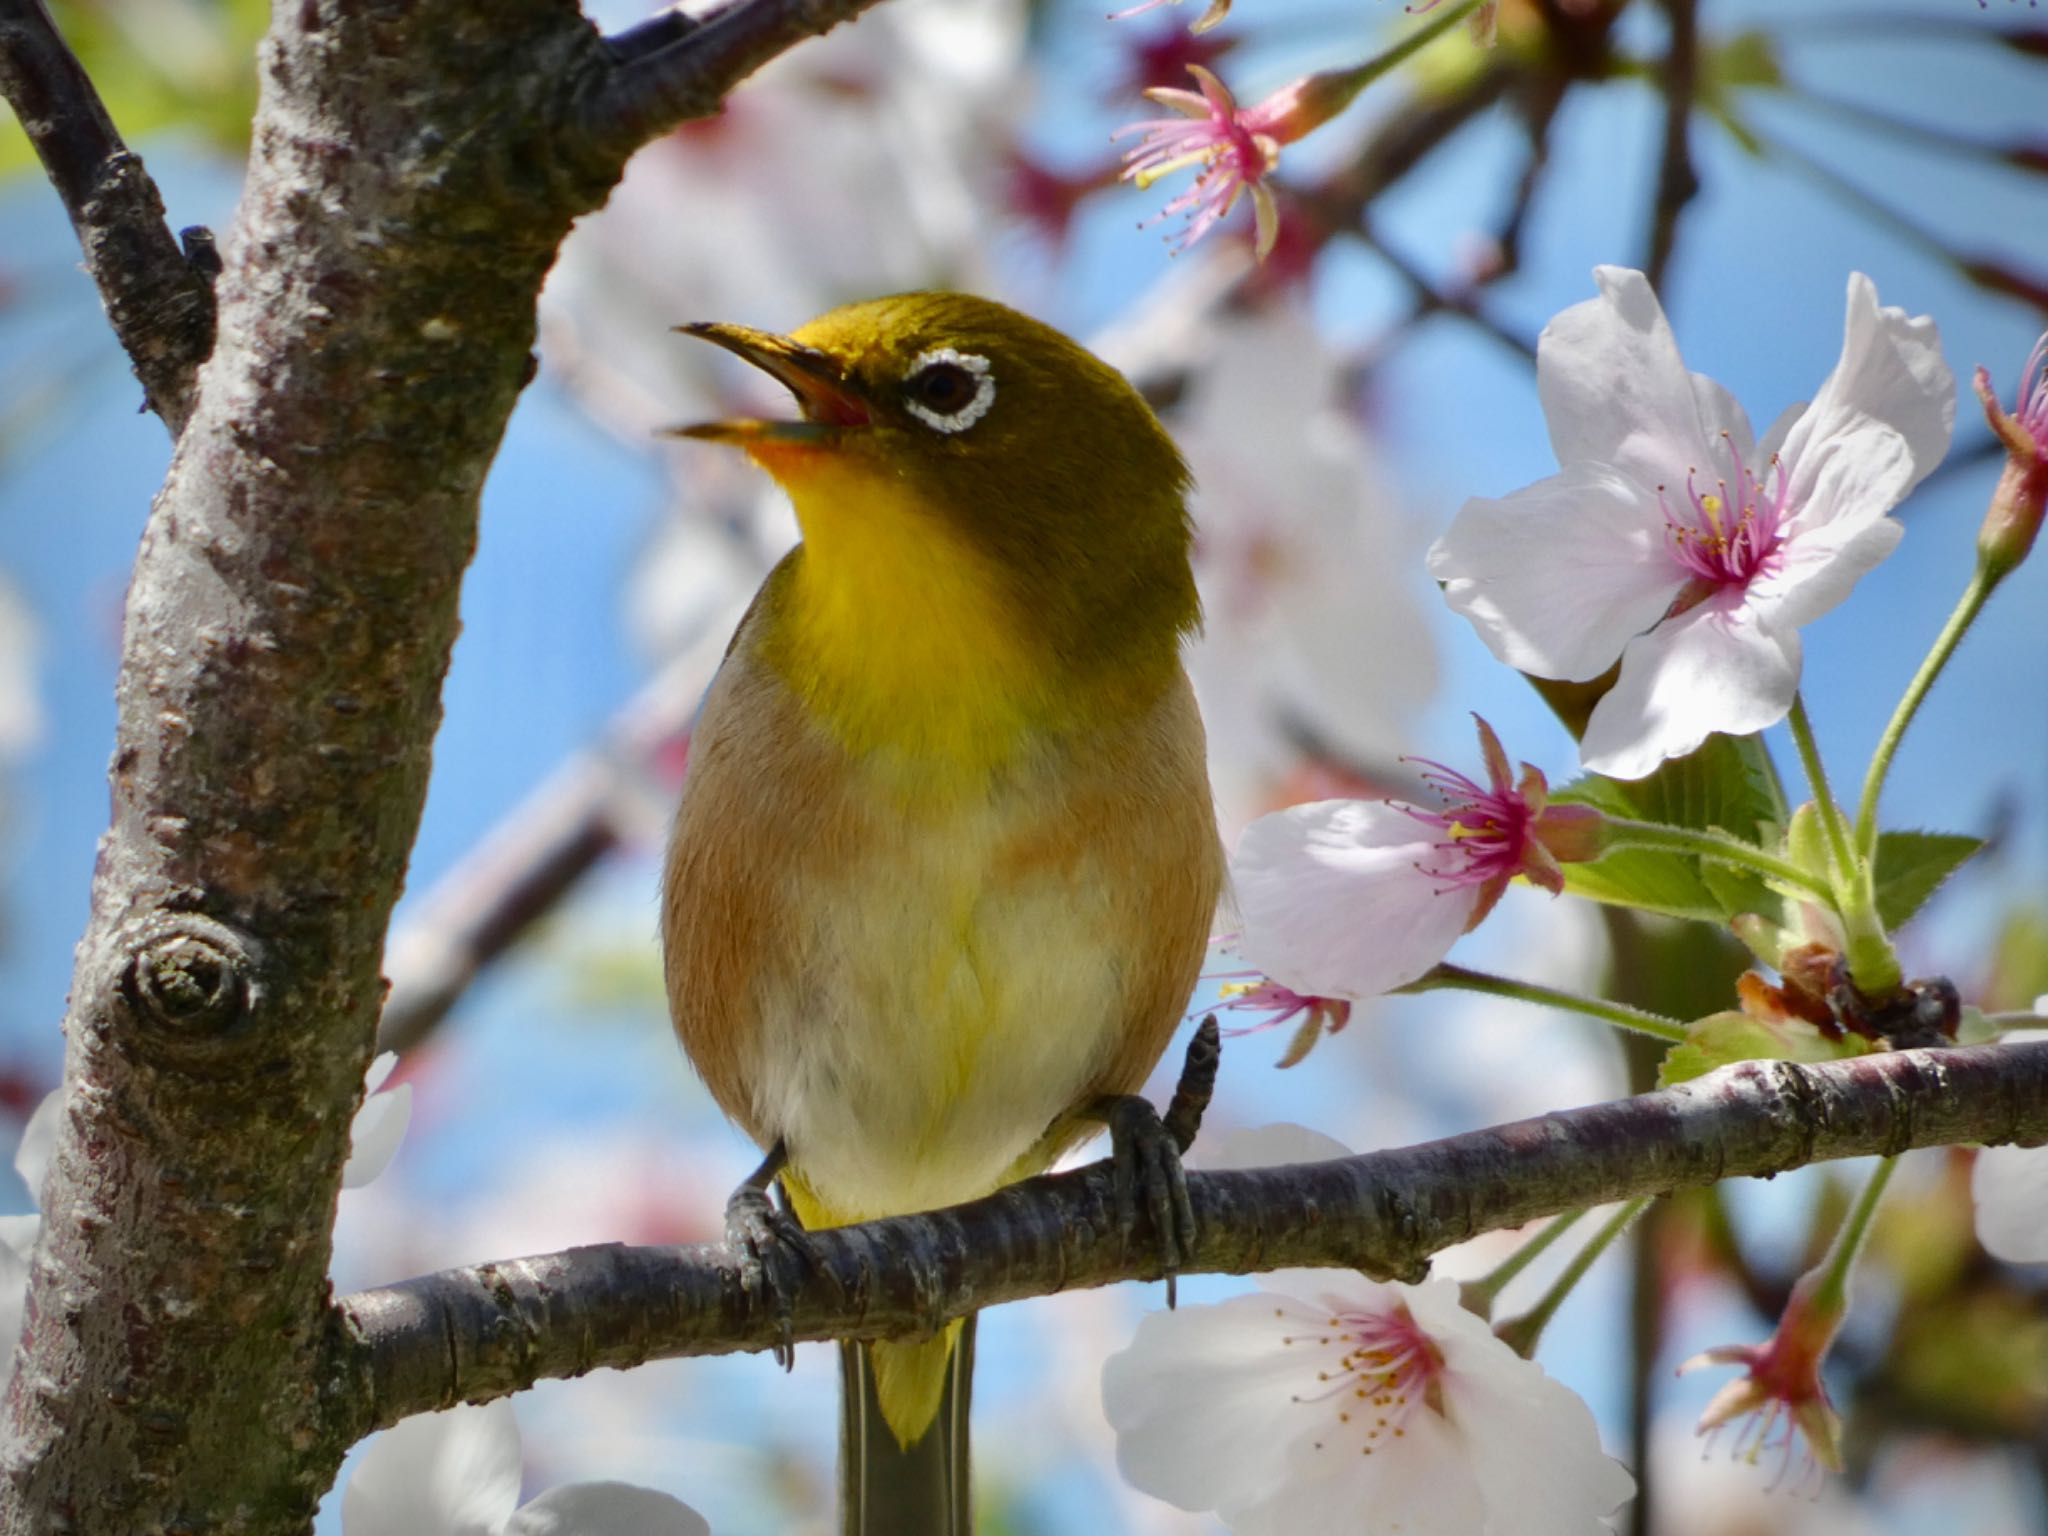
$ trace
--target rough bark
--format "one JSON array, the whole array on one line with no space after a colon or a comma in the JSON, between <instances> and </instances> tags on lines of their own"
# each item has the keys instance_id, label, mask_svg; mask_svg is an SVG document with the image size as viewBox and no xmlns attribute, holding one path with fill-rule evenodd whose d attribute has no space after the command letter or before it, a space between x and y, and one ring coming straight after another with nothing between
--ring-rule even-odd
<instances>
[{"instance_id":1,"label":"rough bark","mask_svg":"<svg viewBox=\"0 0 2048 1536\"><path fill-rule=\"evenodd\" d=\"M1419 1278L1430 1254L1469 1237L1572 1209L1748 1176L1768 1176L1812 1162L1965 1141L2038 1143L2048 1138L2048 1043L1883 1054L1812 1067L1776 1062L1743 1063L1675 1088L1395 1150L1285 1168L1190 1174L1188 1185L1200 1232L1184 1273L1261 1271L1294 1266L1354 1266L1380 1277ZM365 1431L422 1411L504 1395L545 1379L673 1357L771 1349L782 1337L777 1319L748 1300L731 1257L720 1247L649 1248L603 1245L444 1272L343 1299L349 1339L337 1374ZM919 1331L992 1304L1160 1274L1156 1246L1142 1230L1128 1245L1115 1230L1109 1165L1101 1165L1018 1184L971 1205L813 1234L819 1265L793 1303L793 1339L878 1338Z\"/></svg>"},{"instance_id":2,"label":"rough bark","mask_svg":"<svg viewBox=\"0 0 2048 1536\"><path fill-rule=\"evenodd\" d=\"M112 798L67 1019L69 1107L56 1149L0 1473L0 1532L287 1531L304 1529L348 1442L334 1414L328 1230L382 991L378 957L419 814L481 480L530 365L535 293L572 218L602 200L619 160L571 154L563 123L607 64L597 34L561 0L394 4L283 4L261 58L263 92L242 208L224 257L217 345L142 543L128 602Z\"/></svg>"}]
</instances>

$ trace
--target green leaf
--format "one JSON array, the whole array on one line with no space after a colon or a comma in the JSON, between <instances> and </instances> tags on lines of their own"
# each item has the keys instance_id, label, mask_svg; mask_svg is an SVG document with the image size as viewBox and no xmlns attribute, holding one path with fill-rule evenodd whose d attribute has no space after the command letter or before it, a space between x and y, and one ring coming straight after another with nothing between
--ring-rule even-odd
<instances>
[{"instance_id":1,"label":"green leaf","mask_svg":"<svg viewBox=\"0 0 2048 1536\"><path fill-rule=\"evenodd\" d=\"M1866 1054L1875 1048L1872 1042L1851 1034L1836 1042L1826 1038L1813 1025L1792 1017L1776 1023L1761 1021L1737 1010L1709 1015L1690 1026L1686 1041L1668 1052L1660 1067L1659 1084L1666 1087L1696 1078L1712 1070L1738 1061L1764 1059L1821 1062Z\"/></svg>"},{"instance_id":2,"label":"green leaf","mask_svg":"<svg viewBox=\"0 0 2048 1536\"><path fill-rule=\"evenodd\" d=\"M1875 895L1879 918L1887 929L1896 929L1913 916L1956 869L1983 846L1983 840L1965 835L1908 831L1881 833L1876 850Z\"/></svg>"},{"instance_id":3,"label":"green leaf","mask_svg":"<svg viewBox=\"0 0 2048 1536\"><path fill-rule=\"evenodd\" d=\"M1612 815L1699 830L1720 830L1745 838L1775 842L1774 828L1787 820L1787 810L1776 773L1759 737L1734 738L1716 734L1690 756L1663 764L1657 772L1639 781L1617 781L1590 774L1556 791L1554 800L1591 805ZM1566 889L1588 899L1716 924L1742 910L1777 915L1783 903L1754 875L1727 866L1708 864L1686 854L1628 848L1593 862L1564 865Z\"/></svg>"}]
</instances>

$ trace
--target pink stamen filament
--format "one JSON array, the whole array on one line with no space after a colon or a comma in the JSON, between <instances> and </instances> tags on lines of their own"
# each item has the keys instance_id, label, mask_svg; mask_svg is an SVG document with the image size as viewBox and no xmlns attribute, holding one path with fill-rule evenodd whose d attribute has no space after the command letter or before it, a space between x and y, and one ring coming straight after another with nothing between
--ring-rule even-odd
<instances>
[{"instance_id":1,"label":"pink stamen filament","mask_svg":"<svg viewBox=\"0 0 2048 1536\"><path fill-rule=\"evenodd\" d=\"M1528 845L1529 807L1514 787L1486 788L1450 767L1430 760L1412 759L1423 767L1421 780L1445 799L1441 810L1427 810L1398 801L1388 802L1406 815L1445 834L1434 844L1438 863L1417 865L1418 872L1450 883L1436 894L1460 887L1512 876L1520 869Z\"/></svg>"},{"instance_id":2,"label":"pink stamen filament","mask_svg":"<svg viewBox=\"0 0 2048 1536\"><path fill-rule=\"evenodd\" d=\"M1677 563L1691 576L1716 586L1747 584L1765 568L1780 546L1789 492L1789 474L1775 453L1770 462L1776 484L1768 486L1743 464L1728 433L1722 435L1728 454L1731 476L1715 480L1715 490L1704 493L1697 487L1698 468L1688 469L1687 486L1690 513L1674 513L1660 485L1659 500L1665 519L1669 546Z\"/></svg>"},{"instance_id":3,"label":"pink stamen filament","mask_svg":"<svg viewBox=\"0 0 2048 1536\"><path fill-rule=\"evenodd\" d=\"M1385 1314L1343 1314L1330 1319L1330 1334L1283 1337L1283 1344L1312 1344L1326 1348L1339 1341L1350 1345L1333 1369L1319 1372L1320 1391L1294 1395L1293 1402L1306 1405L1344 1399L1351 1404L1338 1412L1338 1424L1345 1425L1370 1417L1361 1454L1370 1455L1382 1435L1404 1436L1406 1422L1418 1404L1423 1404L1442 1369L1442 1357L1403 1307Z\"/></svg>"}]
</instances>

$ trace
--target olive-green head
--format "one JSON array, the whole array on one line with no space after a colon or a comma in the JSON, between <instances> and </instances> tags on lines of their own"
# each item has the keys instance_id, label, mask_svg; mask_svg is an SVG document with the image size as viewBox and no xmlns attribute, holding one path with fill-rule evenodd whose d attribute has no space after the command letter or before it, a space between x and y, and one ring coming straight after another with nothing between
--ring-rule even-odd
<instances>
[{"instance_id":1,"label":"olive-green head","mask_svg":"<svg viewBox=\"0 0 2048 1536\"><path fill-rule=\"evenodd\" d=\"M997 601L1060 662L1084 670L1176 653L1179 637L1198 623L1185 498L1190 482L1185 463L1145 402L1120 374L1059 332L999 303L960 293L924 291L834 309L785 338L732 325L700 324L680 328L724 347L780 379L797 398L802 421L727 421L682 429L684 435L740 443L790 491L806 536L806 558L869 574L900 565L906 549L926 543L984 567ZM874 591L877 601L898 601L899 593Z\"/></svg>"}]
</instances>

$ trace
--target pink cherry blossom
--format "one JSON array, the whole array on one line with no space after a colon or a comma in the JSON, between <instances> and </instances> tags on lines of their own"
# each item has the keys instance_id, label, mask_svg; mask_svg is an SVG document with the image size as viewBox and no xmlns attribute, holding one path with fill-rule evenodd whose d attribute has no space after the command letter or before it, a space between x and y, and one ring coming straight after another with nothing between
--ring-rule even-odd
<instances>
[{"instance_id":1,"label":"pink cherry blossom","mask_svg":"<svg viewBox=\"0 0 2048 1536\"><path fill-rule=\"evenodd\" d=\"M1564 886L1560 863L1596 858L1602 846L1602 817L1589 807L1550 804L1545 776L1526 763L1517 777L1493 730L1482 720L1476 722L1488 780L1484 784L1442 764L1424 762L1424 781L1441 796L1434 806L1326 800L1259 818L1244 831L1231 865L1243 930L1237 949L1244 959L1291 992L1304 996L1357 1000L1412 982L1442 959L1457 938L1487 916L1511 879L1520 876L1554 893Z\"/></svg>"},{"instance_id":2,"label":"pink cherry blossom","mask_svg":"<svg viewBox=\"0 0 2048 1536\"><path fill-rule=\"evenodd\" d=\"M1956 390L1932 321L1878 306L1874 286L1860 273L1850 277L1842 356L1810 404L1787 413L1758 445L1742 407L1714 381L1688 372L1658 301L1641 273L1607 266L1595 271L1601 296L1557 315L1539 342L1538 385L1561 472L1500 500L1468 500L1429 556L1448 600L1503 662L1539 676L1587 682L1620 661L1619 679L1595 708L1581 744L1584 764L1611 777L1636 778L1697 747L1709 733L1751 734L1783 719L1798 687L1802 656L1799 628L1841 603L1860 576L1891 552L1903 530L1888 514L1942 458L1952 431Z\"/></svg>"},{"instance_id":3,"label":"pink cherry blossom","mask_svg":"<svg viewBox=\"0 0 2048 1536\"><path fill-rule=\"evenodd\" d=\"M1212 71L1192 63L1188 70L1199 86L1199 92L1163 87L1145 91L1147 98L1181 115L1143 120L1121 127L1113 137L1142 134L1139 144L1127 154L1123 176L1141 189L1181 169L1200 168L1193 186L1167 204L1157 218L1186 214L1188 219L1173 247L1185 251L1232 211L1241 195L1249 194L1255 211L1255 253L1262 259L1278 236L1277 210L1266 180L1278 163L1285 110L1294 104L1287 89L1250 108L1239 108L1232 93Z\"/></svg>"}]
</instances>

